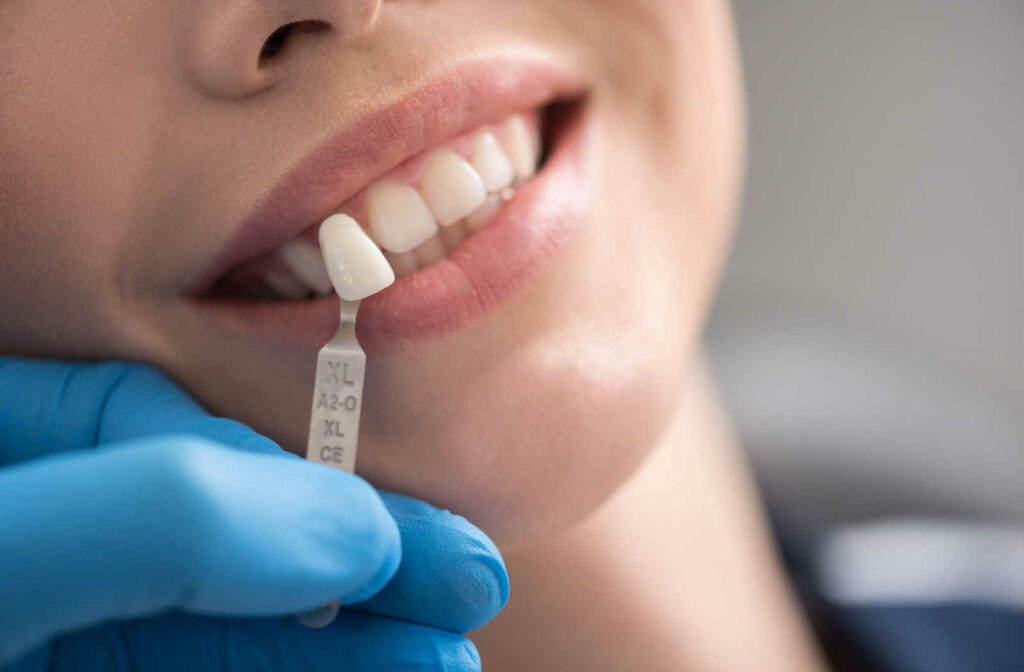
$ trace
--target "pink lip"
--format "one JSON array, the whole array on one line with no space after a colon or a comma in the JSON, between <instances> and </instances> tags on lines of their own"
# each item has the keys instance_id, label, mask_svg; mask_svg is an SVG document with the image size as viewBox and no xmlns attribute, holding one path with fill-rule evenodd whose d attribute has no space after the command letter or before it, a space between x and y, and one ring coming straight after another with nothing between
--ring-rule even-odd
<instances>
[{"instance_id":1,"label":"pink lip","mask_svg":"<svg viewBox=\"0 0 1024 672\"><path fill-rule=\"evenodd\" d=\"M582 85L568 74L543 62L526 59L492 58L468 62L430 78L407 97L365 117L329 138L291 169L233 235L210 268L192 286L192 294L201 294L229 269L268 252L327 217L373 179L416 154L459 133L520 110L536 108L555 100L581 95ZM371 354L455 330L503 302L543 268L582 223L585 187L581 162L586 111L582 111L564 128L542 173L525 185L491 223L438 263L400 281L362 303L358 326L359 340ZM202 308L280 342L315 350L330 338L337 324L337 297L304 302L264 302L197 299Z\"/></svg>"}]
</instances>

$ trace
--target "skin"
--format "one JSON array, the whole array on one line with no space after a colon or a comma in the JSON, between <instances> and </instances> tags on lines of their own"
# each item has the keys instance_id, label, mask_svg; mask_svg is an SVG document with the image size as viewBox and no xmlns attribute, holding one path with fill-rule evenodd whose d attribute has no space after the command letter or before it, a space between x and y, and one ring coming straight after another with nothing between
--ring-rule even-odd
<instances>
[{"instance_id":1,"label":"skin","mask_svg":"<svg viewBox=\"0 0 1024 672\"><path fill-rule=\"evenodd\" d=\"M701 329L730 235L742 170L742 110L738 67L728 5L718 0L499 0L244 2L139 2L70 3L59 0L8 0L0 4L0 144L5 158L0 163L0 306L0 351L45 356L135 359L159 364L215 412L244 421L297 453L304 450L314 353L204 321L183 294L189 279L207 264L278 177L327 133L386 103L430 70L478 49L525 48L565 65L586 80L590 95L590 156L594 193L586 226L547 272L505 305L461 331L370 359L360 441L359 472L379 487L410 494L465 515L495 538L511 558L514 580L544 582L535 558L592 522L658 447L675 424ZM793 625L759 654L810 660L765 543L751 560L759 576L749 584L772 594L760 616ZM299 20L322 21L327 29L293 35L272 62L258 66L262 43L279 25ZM482 641L483 658L496 669L515 657L499 652L498 639ZM529 593L494 626L515 633ZM730 544L760 529L760 522L734 526ZM756 519L753 503L739 497L737 520ZM725 492L741 493L750 487L741 477L722 484ZM688 623L695 613L663 613L663 623ZM695 474L713 471L696 457L687 463Z\"/></svg>"}]
</instances>

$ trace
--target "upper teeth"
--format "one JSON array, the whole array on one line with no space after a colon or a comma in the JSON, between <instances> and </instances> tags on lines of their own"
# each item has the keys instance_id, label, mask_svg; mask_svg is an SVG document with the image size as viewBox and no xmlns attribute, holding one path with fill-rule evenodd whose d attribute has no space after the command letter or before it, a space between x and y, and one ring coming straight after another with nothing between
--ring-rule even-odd
<instances>
[{"instance_id":1,"label":"upper teeth","mask_svg":"<svg viewBox=\"0 0 1024 672\"><path fill-rule=\"evenodd\" d=\"M377 242L386 250L399 253L411 250L424 240L434 235L438 231L437 223L420 194L412 186L390 181L380 181L369 188L367 195L367 208L370 230Z\"/></svg>"},{"instance_id":2,"label":"upper teeth","mask_svg":"<svg viewBox=\"0 0 1024 672\"><path fill-rule=\"evenodd\" d=\"M395 275L404 276L441 259L464 240L488 223L514 194L513 183L528 180L536 173L540 150L538 135L522 116L515 115L500 126L481 130L436 150L427 158L418 187L387 177L375 181L365 190L366 224L373 243L382 247ZM328 226L333 243L331 251L325 250L332 269L329 274L320 251L302 238L293 239L278 247L277 254L287 272L267 272L267 287L283 299L299 299L299 288L303 286L320 296L330 293L332 286L352 286L346 292L353 296L384 281L383 275L371 265L359 265L356 248L360 246L350 227L359 225L347 215L344 223L332 216L321 225L321 246ZM345 267L363 280L340 280ZM341 245L353 246L352 256L339 251ZM505 135L501 144L495 134Z\"/></svg>"},{"instance_id":3,"label":"upper teeth","mask_svg":"<svg viewBox=\"0 0 1024 672\"><path fill-rule=\"evenodd\" d=\"M476 209L486 199L487 191L482 178L471 165L452 151L445 149L437 152L430 158L424 171L421 186L422 194L432 213L439 223L446 226L453 224Z\"/></svg>"},{"instance_id":4,"label":"upper teeth","mask_svg":"<svg viewBox=\"0 0 1024 672\"><path fill-rule=\"evenodd\" d=\"M506 147L517 177L524 180L533 176L536 172L539 149L539 141L530 130L522 117L514 116L506 122Z\"/></svg>"},{"instance_id":5,"label":"upper teeth","mask_svg":"<svg viewBox=\"0 0 1024 672\"><path fill-rule=\"evenodd\" d=\"M488 192L496 193L511 185L515 177L514 168L510 160L498 143L493 134L485 132L478 135L474 141L472 163L473 167L479 174Z\"/></svg>"}]
</instances>

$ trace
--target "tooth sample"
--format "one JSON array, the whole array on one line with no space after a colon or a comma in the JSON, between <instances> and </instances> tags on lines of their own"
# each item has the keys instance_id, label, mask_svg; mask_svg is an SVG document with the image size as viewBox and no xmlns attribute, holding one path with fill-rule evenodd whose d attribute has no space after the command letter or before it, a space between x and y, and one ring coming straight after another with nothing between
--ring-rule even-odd
<instances>
[{"instance_id":1,"label":"tooth sample","mask_svg":"<svg viewBox=\"0 0 1024 672\"><path fill-rule=\"evenodd\" d=\"M331 292L332 284L319 251L312 245L301 239L296 238L289 241L278 248L279 257L286 267L299 279L306 284L318 295L325 296Z\"/></svg>"},{"instance_id":2,"label":"tooth sample","mask_svg":"<svg viewBox=\"0 0 1024 672\"><path fill-rule=\"evenodd\" d=\"M509 118L506 124L505 148L514 168L516 177L524 180L534 176L536 172L539 155L539 148L536 139L521 116L516 115Z\"/></svg>"},{"instance_id":3,"label":"tooth sample","mask_svg":"<svg viewBox=\"0 0 1024 672\"><path fill-rule=\"evenodd\" d=\"M466 217L466 225L470 233L474 233L487 224L497 213L501 208L501 200L498 195L493 194L488 196L484 203Z\"/></svg>"},{"instance_id":4,"label":"tooth sample","mask_svg":"<svg viewBox=\"0 0 1024 672\"><path fill-rule=\"evenodd\" d=\"M367 193L367 204L369 227L376 241L386 250L397 253L409 251L437 232L438 227L426 204L417 191L408 185L390 181L382 181L371 186Z\"/></svg>"},{"instance_id":5,"label":"tooth sample","mask_svg":"<svg viewBox=\"0 0 1024 672\"><path fill-rule=\"evenodd\" d=\"M414 252L410 251L401 253L393 253L385 251L384 254L385 258L389 263L394 271L396 277L400 278L414 273L420 268Z\"/></svg>"},{"instance_id":6,"label":"tooth sample","mask_svg":"<svg viewBox=\"0 0 1024 672\"><path fill-rule=\"evenodd\" d=\"M347 301L358 301L378 292L392 284L395 279L394 273L380 250L361 228L355 220L345 214L337 214L330 217L321 224L319 231L321 249L328 274L335 290L341 298Z\"/></svg>"},{"instance_id":7,"label":"tooth sample","mask_svg":"<svg viewBox=\"0 0 1024 672\"><path fill-rule=\"evenodd\" d=\"M488 192L496 193L509 186L515 178L515 173L512 164L494 136L490 133L482 133L475 138L473 150L472 165L481 177Z\"/></svg>"},{"instance_id":8,"label":"tooth sample","mask_svg":"<svg viewBox=\"0 0 1024 672\"><path fill-rule=\"evenodd\" d=\"M420 269L424 268L438 262L446 256L448 252L439 234L434 234L436 235L426 240L413 251L415 255Z\"/></svg>"},{"instance_id":9,"label":"tooth sample","mask_svg":"<svg viewBox=\"0 0 1024 672\"><path fill-rule=\"evenodd\" d=\"M449 225L459 220L477 208L486 199L487 191L482 179L469 163L450 150L445 149L437 152L431 156L424 169L420 190L430 210L441 225Z\"/></svg>"}]
</instances>

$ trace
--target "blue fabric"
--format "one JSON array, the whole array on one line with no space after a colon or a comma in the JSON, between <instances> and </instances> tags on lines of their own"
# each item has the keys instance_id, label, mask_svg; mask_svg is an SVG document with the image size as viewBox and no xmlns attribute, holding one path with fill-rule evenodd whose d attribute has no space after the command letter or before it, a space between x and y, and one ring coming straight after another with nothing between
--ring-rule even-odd
<instances>
[{"instance_id":1,"label":"blue fabric","mask_svg":"<svg viewBox=\"0 0 1024 672\"><path fill-rule=\"evenodd\" d=\"M1024 612L997 605L944 602L916 605L878 603L853 605L836 603L822 593L816 572L815 557L818 547L818 535L813 535L784 519L775 511L772 516L773 530L784 562L809 618L837 670L855 670L859 672L1024 672Z\"/></svg>"},{"instance_id":2,"label":"blue fabric","mask_svg":"<svg viewBox=\"0 0 1024 672\"><path fill-rule=\"evenodd\" d=\"M410 669L477 670L480 664L474 647L462 634L491 620L508 598L508 580L500 554L488 538L464 519L415 500L376 491L359 477L297 459L242 424L209 415L160 371L128 363L79 364L0 357L0 665L15 670L387 670ZM335 624L322 630L306 630L291 615L335 599L348 605Z\"/></svg>"},{"instance_id":3,"label":"blue fabric","mask_svg":"<svg viewBox=\"0 0 1024 672\"><path fill-rule=\"evenodd\" d=\"M875 662L880 672L1021 672L1024 668L1024 614L996 606L944 604L923 606L888 606L880 604L866 607L834 606L834 616L847 636L862 648L865 656Z\"/></svg>"}]
</instances>

